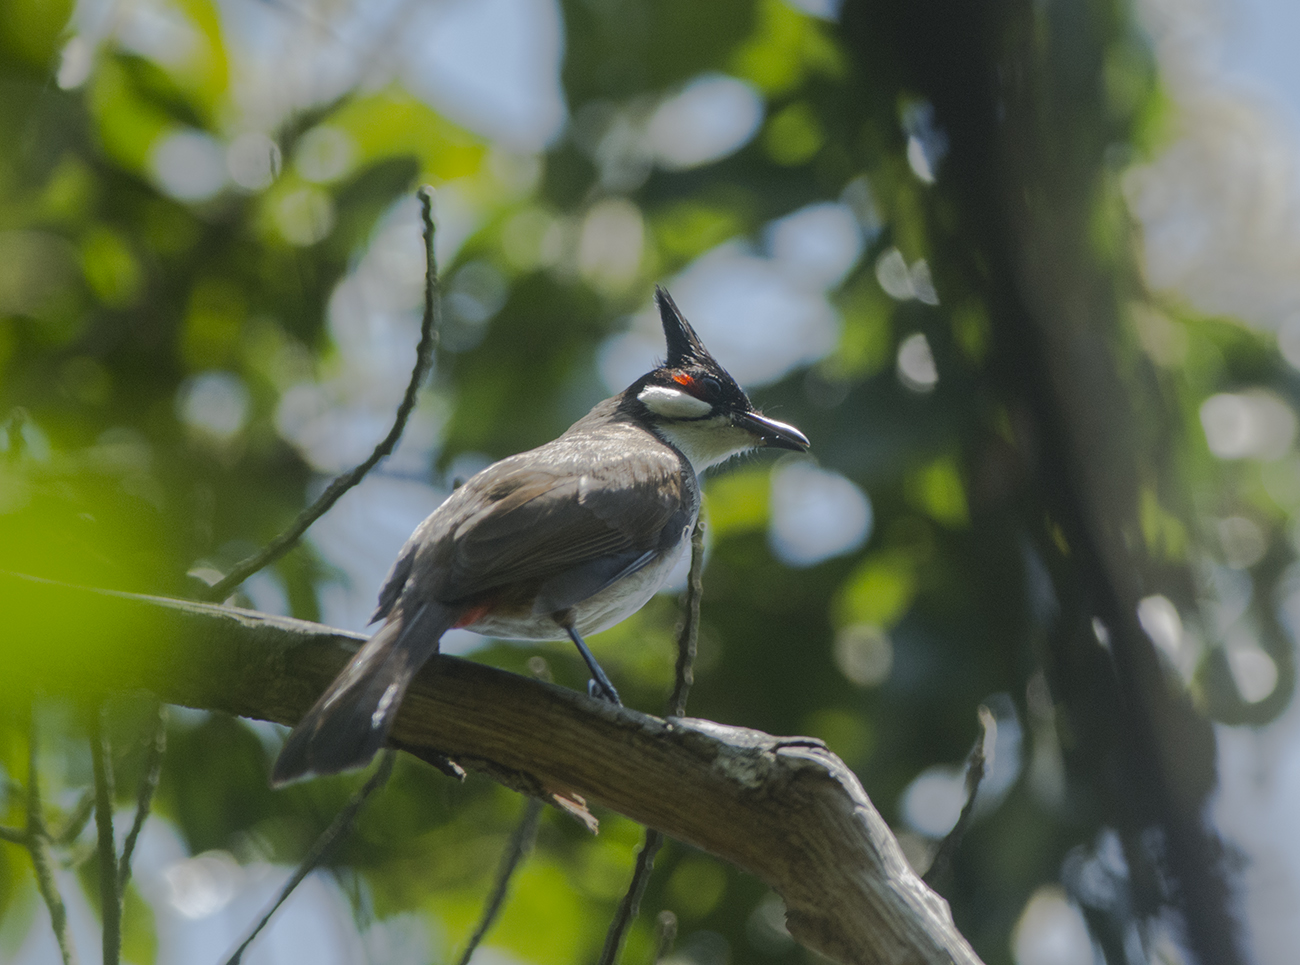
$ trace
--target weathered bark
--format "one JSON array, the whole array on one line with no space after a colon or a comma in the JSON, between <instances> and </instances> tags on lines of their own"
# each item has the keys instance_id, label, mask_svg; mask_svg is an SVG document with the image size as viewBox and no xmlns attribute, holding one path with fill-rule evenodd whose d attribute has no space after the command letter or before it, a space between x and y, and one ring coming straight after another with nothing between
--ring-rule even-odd
<instances>
[{"instance_id":1,"label":"weathered bark","mask_svg":"<svg viewBox=\"0 0 1300 965\"><path fill-rule=\"evenodd\" d=\"M661 719L469 661L440 655L415 679L392 734L395 745L422 756L446 756L516 788L544 796L585 818L587 801L615 810L754 873L785 898L791 932L801 943L843 963L959 963L978 965L979 960L953 926L946 903L910 869L894 837L849 769L816 739L775 737L756 731L692 719ZM90 695L143 688L168 702L284 723L296 721L347 659L361 637L319 625L220 606L90 590L0 573L0 600L9 628L7 690Z\"/></svg>"}]
</instances>

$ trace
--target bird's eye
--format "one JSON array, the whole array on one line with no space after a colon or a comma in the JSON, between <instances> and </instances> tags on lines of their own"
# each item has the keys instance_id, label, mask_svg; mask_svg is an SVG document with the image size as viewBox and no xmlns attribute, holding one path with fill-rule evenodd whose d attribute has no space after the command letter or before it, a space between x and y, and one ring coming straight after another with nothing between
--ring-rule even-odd
<instances>
[{"instance_id":1,"label":"bird's eye","mask_svg":"<svg viewBox=\"0 0 1300 965\"><path fill-rule=\"evenodd\" d=\"M704 376L696 380L697 384L704 395L710 398L717 398L721 393L722 388L721 384L716 378L709 376Z\"/></svg>"}]
</instances>

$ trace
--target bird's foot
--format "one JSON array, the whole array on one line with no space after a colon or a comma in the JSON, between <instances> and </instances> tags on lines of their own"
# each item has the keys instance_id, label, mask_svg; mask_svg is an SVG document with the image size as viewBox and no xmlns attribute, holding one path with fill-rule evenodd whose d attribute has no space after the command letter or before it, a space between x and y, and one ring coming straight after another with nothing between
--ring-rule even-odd
<instances>
[{"instance_id":1,"label":"bird's foot","mask_svg":"<svg viewBox=\"0 0 1300 965\"><path fill-rule=\"evenodd\" d=\"M622 706L621 700L613 685L606 680L602 682L596 679L589 679L587 688L589 696L610 702L618 706Z\"/></svg>"}]
</instances>

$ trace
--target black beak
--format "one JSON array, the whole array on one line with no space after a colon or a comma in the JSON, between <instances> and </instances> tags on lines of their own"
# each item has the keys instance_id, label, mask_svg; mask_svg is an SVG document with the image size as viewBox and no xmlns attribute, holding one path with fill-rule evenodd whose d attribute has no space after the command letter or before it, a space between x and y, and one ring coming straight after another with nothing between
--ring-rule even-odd
<instances>
[{"instance_id":1,"label":"black beak","mask_svg":"<svg viewBox=\"0 0 1300 965\"><path fill-rule=\"evenodd\" d=\"M734 416L734 424L751 432L760 437L764 446L803 452L809 450L810 442L799 430L792 426L767 417L756 411L751 411Z\"/></svg>"}]
</instances>

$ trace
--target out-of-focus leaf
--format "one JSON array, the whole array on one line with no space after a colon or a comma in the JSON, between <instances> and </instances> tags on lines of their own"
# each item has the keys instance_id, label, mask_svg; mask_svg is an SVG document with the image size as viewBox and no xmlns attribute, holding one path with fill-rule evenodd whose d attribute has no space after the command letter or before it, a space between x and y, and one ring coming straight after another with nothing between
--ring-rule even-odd
<instances>
[{"instance_id":1,"label":"out-of-focus leaf","mask_svg":"<svg viewBox=\"0 0 1300 965\"><path fill-rule=\"evenodd\" d=\"M350 135L355 141L358 163L365 163L408 154L417 158L424 177L448 180L472 174L478 170L486 151L482 142L466 131L444 118L422 102L397 88L390 88L371 95L356 97L346 102L330 117L330 123Z\"/></svg>"},{"instance_id":2,"label":"out-of-focus leaf","mask_svg":"<svg viewBox=\"0 0 1300 965\"><path fill-rule=\"evenodd\" d=\"M966 489L955 461L950 458L940 458L914 473L906 486L912 502L938 522L951 527L963 527L969 525L970 519L966 496Z\"/></svg>"},{"instance_id":3,"label":"out-of-focus leaf","mask_svg":"<svg viewBox=\"0 0 1300 965\"><path fill-rule=\"evenodd\" d=\"M847 69L845 58L835 41L828 36L826 28L813 17L780 0L762 0L757 5L757 23L755 31L734 53L730 62L737 75L752 81L769 96L778 96L797 90L811 73L840 77Z\"/></svg>"},{"instance_id":4,"label":"out-of-focus leaf","mask_svg":"<svg viewBox=\"0 0 1300 965\"><path fill-rule=\"evenodd\" d=\"M568 886L565 874L561 868L541 855L535 855L517 873L511 884L510 896L504 913L485 941L485 946L506 949L523 959L543 965L564 965L590 952L593 941L604 929L590 909ZM453 904L444 905L449 936L457 949L463 944L481 912L481 898L466 894ZM446 949L444 955L449 958L454 949Z\"/></svg>"},{"instance_id":5,"label":"out-of-focus leaf","mask_svg":"<svg viewBox=\"0 0 1300 965\"><path fill-rule=\"evenodd\" d=\"M105 304L119 308L128 304L138 296L143 280L141 270L128 244L116 233L104 226L97 226L88 231L82 240L82 264L86 279L92 291Z\"/></svg>"},{"instance_id":6,"label":"out-of-focus leaf","mask_svg":"<svg viewBox=\"0 0 1300 965\"><path fill-rule=\"evenodd\" d=\"M918 587L915 556L908 551L895 549L878 551L870 554L845 581L840 590L835 605L835 617L838 625L867 624L888 629L904 615L915 597Z\"/></svg>"},{"instance_id":7,"label":"out-of-focus leaf","mask_svg":"<svg viewBox=\"0 0 1300 965\"><path fill-rule=\"evenodd\" d=\"M149 150L156 140L173 125L174 121L162 106L144 97L132 83L130 75L123 63L114 58L107 58L90 80L88 106L97 121L97 136L104 151L113 162L134 173L142 173L146 170Z\"/></svg>"},{"instance_id":8,"label":"out-of-focus leaf","mask_svg":"<svg viewBox=\"0 0 1300 965\"><path fill-rule=\"evenodd\" d=\"M711 538L718 539L740 533L762 530L767 524L771 483L770 472L766 467L736 470L712 479L706 488L705 511Z\"/></svg>"},{"instance_id":9,"label":"out-of-focus leaf","mask_svg":"<svg viewBox=\"0 0 1300 965\"><path fill-rule=\"evenodd\" d=\"M821 123L812 108L806 102L796 102L783 108L769 119L763 133L763 144L767 153L778 165L792 166L803 164L811 160L823 146L826 136Z\"/></svg>"},{"instance_id":10,"label":"out-of-focus leaf","mask_svg":"<svg viewBox=\"0 0 1300 965\"><path fill-rule=\"evenodd\" d=\"M72 0L7 0L0 8L0 50L12 57L15 64L22 64L23 68L38 76L46 74L56 60L61 38L74 6Z\"/></svg>"}]
</instances>

